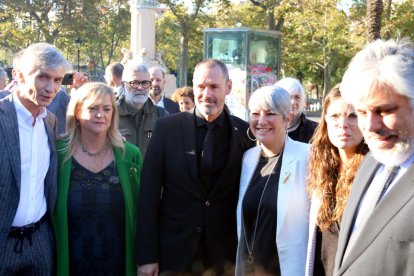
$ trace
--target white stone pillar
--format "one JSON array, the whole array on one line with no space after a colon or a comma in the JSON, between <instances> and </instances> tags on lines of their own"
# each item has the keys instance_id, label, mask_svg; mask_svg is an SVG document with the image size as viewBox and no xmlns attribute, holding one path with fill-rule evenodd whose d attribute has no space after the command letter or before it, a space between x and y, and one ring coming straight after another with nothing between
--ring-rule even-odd
<instances>
[{"instance_id":1,"label":"white stone pillar","mask_svg":"<svg viewBox=\"0 0 414 276\"><path fill-rule=\"evenodd\" d=\"M132 5L132 0L130 9L131 15L131 49L132 55L134 60L139 60L143 58L149 60L155 60L155 18L156 10L153 8L148 8L135 5Z\"/></svg>"},{"instance_id":2,"label":"white stone pillar","mask_svg":"<svg viewBox=\"0 0 414 276\"><path fill-rule=\"evenodd\" d=\"M167 70L160 54L156 57L156 40L155 42L156 32L155 25L156 19L156 13L159 8L159 3L155 0L130 0L131 24L131 47L130 51L132 58L128 55L124 54L128 59L131 58L146 65L147 67L158 66L162 67L165 72ZM166 96L170 96L176 89L176 76L166 73L166 84L164 88L164 92Z\"/></svg>"}]
</instances>

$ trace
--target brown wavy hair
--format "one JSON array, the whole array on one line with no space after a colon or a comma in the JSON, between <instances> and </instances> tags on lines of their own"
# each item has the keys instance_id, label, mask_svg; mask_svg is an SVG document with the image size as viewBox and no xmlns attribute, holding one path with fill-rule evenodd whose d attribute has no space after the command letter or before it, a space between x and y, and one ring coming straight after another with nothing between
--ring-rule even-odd
<instances>
[{"instance_id":1,"label":"brown wavy hair","mask_svg":"<svg viewBox=\"0 0 414 276\"><path fill-rule=\"evenodd\" d=\"M342 217L343 211L350 192L352 183L356 172L365 155L369 150L363 139L357 148L354 155L347 164L342 164L339 154L338 148L333 145L328 138L327 125L325 118L327 110L330 105L334 100L342 98L338 84L328 94L323 104L321 119L310 142L312 144L307 178L308 184L308 191L311 196L314 192L321 200L321 205L317 217L317 224L321 230L327 230L335 221L340 222Z\"/></svg>"}]
</instances>

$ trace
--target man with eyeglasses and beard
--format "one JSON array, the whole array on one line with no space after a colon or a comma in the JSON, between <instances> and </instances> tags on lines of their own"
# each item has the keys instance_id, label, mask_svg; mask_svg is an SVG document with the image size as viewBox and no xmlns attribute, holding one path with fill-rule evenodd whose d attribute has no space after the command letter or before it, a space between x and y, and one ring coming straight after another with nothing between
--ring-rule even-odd
<instances>
[{"instance_id":1,"label":"man with eyeglasses and beard","mask_svg":"<svg viewBox=\"0 0 414 276\"><path fill-rule=\"evenodd\" d=\"M125 92L118 101L118 106L120 118L119 123L120 123L119 128L126 140L138 146L144 157L157 119L166 115L166 111L162 108L154 105L152 101L149 98L149 89L151 85L150 76L148 70L144 65L131 61L129 61L124 67L122 78L125 88Z\"/></svg>"}]
</instances>

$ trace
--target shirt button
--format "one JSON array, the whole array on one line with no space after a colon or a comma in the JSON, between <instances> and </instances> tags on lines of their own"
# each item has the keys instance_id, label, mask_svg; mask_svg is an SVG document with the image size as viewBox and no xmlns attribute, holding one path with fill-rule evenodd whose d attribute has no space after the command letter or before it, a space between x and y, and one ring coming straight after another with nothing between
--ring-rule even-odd
<instances>
[{"instance_id":1,"label":"shirt button","mask_svg":"<svg viewBox=\"0 0 414 276\"><path fill-rule=\"evenodd\" d=\"M207 207L210 206L210 202L208 201L206 201L205 204Z\"/></svg>"},{"instance_id":2,"label":"shirt button","mask_svg":"<svg viewBox=\"0 0 414 276\"><path fill-rule=\"evenodd\" d=\"M203 227L200 226L196 227L196 231L197 233L201 233L202 232L202 228Z\"/></svg>"}]
</instances>

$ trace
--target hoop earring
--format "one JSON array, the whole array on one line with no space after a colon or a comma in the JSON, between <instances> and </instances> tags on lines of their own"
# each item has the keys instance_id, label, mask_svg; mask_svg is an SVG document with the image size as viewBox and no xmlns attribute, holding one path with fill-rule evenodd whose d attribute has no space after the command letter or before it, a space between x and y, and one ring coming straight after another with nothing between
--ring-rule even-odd
<instances>
[{"instance_id":1,"label":"hoop earring","mask_svg":"<svg viewBox=\"0 0 414 276\"><path fill-rule=\"evenodd\" d=\"M258 140L257 139L256 136L254 139L250 137L249 132L251 132L250 127L248 127L247 132L247 136L250 140L254 142Z\"/></svg>"}]
</instances>

